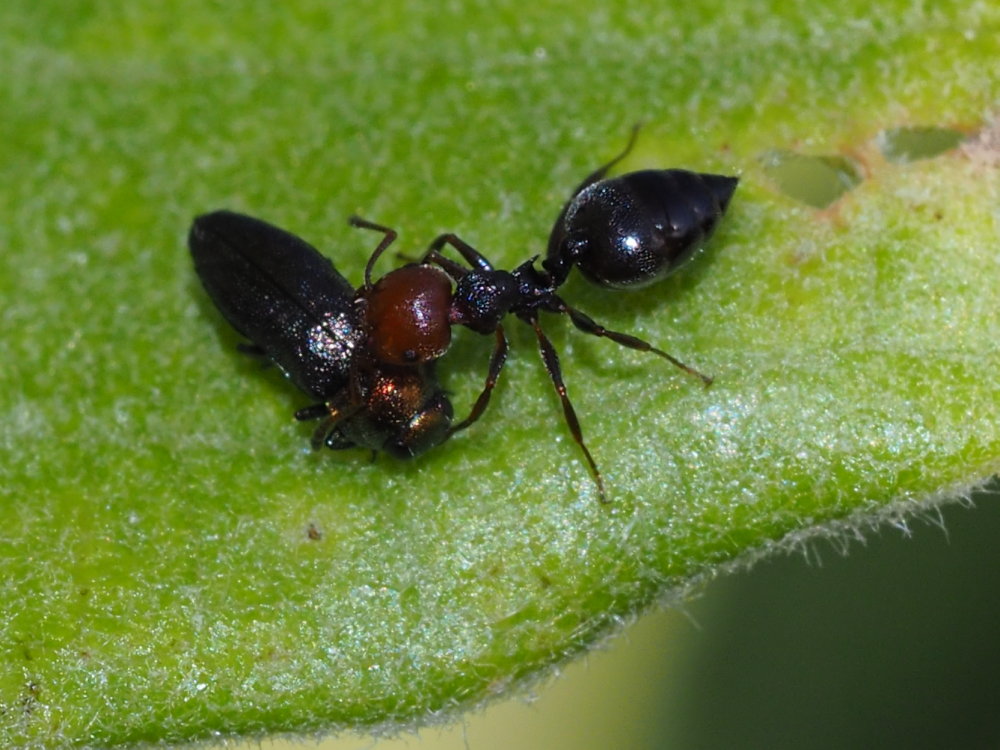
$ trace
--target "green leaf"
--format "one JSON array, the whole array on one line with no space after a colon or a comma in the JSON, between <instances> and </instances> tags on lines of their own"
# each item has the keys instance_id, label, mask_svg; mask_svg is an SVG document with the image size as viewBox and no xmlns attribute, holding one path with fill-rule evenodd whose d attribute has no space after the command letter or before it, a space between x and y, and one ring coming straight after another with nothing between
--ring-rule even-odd
<instances>
[{"instance_id":1,"label":"green leaf","mask_svg":"<svg viewBox=\"0 0 1000 750\"><path fill-rule=\"evenodd\" d=\"M629 615L770 549L940 502L995 472L1000 454L997 130L988 113L998 100L999 10L986 3L706 3L677 7L615 8L595 1L406 6L294 2L243 9L200 2L44 4L12 0L0 12L0 179L0 293L4 302L0 340L0 602L0 746L98 745L418 724L506 692L582 651ZM400 228L404 250L415 253L439 231L454 230L503 268L543 251L548 229L573 185L622 145L636 120L646 124L624 169L675 166L742 175L730 212L707 252L678 276L646 290L619 295L572 278L563 296L609 327L644 337L717 378L708 391L659 360L578 333L558 317L543 322L562 356L566 381L613 502L602 507L534 348L532 333L511 322L513 354L487 414L474 427L414 462L307 450L309 428L290 417L306 400L276 373L242 357L193 275L183 240L192 215L223 206L259 215L323 247L349 279L359 280L374 238L345 226L351 212ZM761 160L775 152L842 158L859 166L860 182L821 212L784 193ZM491 341L464 331L440 367L460 414L472 404L484 377ZM962 146L918 162L885 158L879 133L926 126L970 134Z\"/></svg>"}]
</instances>

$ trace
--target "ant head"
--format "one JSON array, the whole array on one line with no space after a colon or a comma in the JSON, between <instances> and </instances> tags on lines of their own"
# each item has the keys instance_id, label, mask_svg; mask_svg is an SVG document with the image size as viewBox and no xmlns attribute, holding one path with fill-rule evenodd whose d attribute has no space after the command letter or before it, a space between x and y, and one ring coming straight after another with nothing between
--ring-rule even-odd
<instances>
[{"instance_id":1,"label":"ant head","mask_svg":"<svg viewBox=\"0 0 1000 750\"><path fill-rule=\"evenodd\" d=\"M484 271L478 270L467 273L459 279L451 304L450 319L453 324L461 324L481 334L489 334L496 330L502 319L521 299L517 280L510 272L497 270Z\"/></svg>"},{"instance_id":2,"label":"ant head","mask_svg":"<svg viewBox=\"0 0 1000 750\"><path fill-rule=\"evenodd\" d=\"M375 360L391 365L414 365L430 361L443 355L450 345L451 333L449 318L449 305L451 297L451 280L445 273L431 266L411 264L390 272L361 294L366 303L366 317L369 349Z\"/></svg>"},{"instance_id":3,"label":"ant head","mask_svg":"<svg viewBox=\"0 0 1000 750\"><path fill-rule=\"evenodd\" d=\"M443 442L449 437L453 411L450 401L443 391L439 389L433 392L420 408L416 410L409 422L392 438L384 444L384 450L397 458L406 458L416 456Z\"/></svg>"},{"instance_id":4,"label":"ant head","mask_svg":"<svg viewBox=\"0 0 1000 750\"><path fill-rule=\"evenodd\" d=\"M452 405L437 381L432 365L398 367L369 361L360 366L356 374L363 401L359 412L340 423L339 429L349 444L377 447L395 456L404 458L418 455L448 439L453 414Z\"/></svg>"}]
</instances>

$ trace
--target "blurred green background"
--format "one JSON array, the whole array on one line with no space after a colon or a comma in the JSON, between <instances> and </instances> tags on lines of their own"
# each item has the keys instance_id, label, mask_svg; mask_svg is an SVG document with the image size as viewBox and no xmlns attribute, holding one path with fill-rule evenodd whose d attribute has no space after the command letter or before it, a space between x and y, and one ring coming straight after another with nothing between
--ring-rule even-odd
<instances>
[{"instance_id":1,"label":"blurred green background","mask_svg":"<svg viewBox=\"0 0 1000 750\"><path fill-rule=\"evenodd\" d=\"M381 741L355 736L321 742L318 750L464 750L571 748L578 750L618 747L642 750L677 748L1000 748L1000 641L996 634L1000 608L999 483L974 496L974 506L953 504L907 528L886 526L847 547L820 539L807 543L799 554L779 555L747 572L720 577L683 608L650 613L584 661L573 663L557 678L537 687L534 697L501 702L468 717L460 724ZM266 741L237 747L285 750L304 747L302 742Z\"/></svg>"}]
</instances>

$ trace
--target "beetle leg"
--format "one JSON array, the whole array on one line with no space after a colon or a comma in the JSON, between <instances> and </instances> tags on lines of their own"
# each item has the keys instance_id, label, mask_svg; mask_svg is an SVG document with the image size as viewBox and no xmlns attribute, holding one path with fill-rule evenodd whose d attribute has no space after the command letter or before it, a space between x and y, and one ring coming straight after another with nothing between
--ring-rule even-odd
<instances>
[{"instance_id":1,"label":"beetle leg","mask_svg":"<svg viewBox=\"0 0 1000 750\"><path fill-rule=\"evenodd\" d=\"M338 424L359 411L360 406L355 406L334 412L332 406L329 416L323 419L314 432L311 439L311 444L314 450L319 449L325 444L332 448L343 447L332 444L330 440Z\"/></svg>"},{"instance_id":2,"label":"beetle leg","mask_svg":"<svg viewBox=\"0 0 1000 750\"><path fill-rule=\"evenodd\" d=\"M332 401L327 403L317 403L301 409L295 412L295 419L299 421L309 421L317 419L322 420L317 426L311 437L310 443L313 449L317 450L325 444L337 425L342 421L355 413L360 409L360 405L347 405L342 408Z\"/></svg>"}]
</instances>

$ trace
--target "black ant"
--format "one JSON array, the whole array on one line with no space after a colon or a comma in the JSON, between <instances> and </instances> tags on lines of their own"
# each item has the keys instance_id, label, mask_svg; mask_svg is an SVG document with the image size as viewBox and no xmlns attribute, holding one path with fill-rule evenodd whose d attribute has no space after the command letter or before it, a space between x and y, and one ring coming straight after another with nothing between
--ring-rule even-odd
<instances>
[{"instance_id":1,"label":"black ant","mask_svg":"<svg viewBox=\"0 0 1000 750\"><path fill-rule=\"evenodd\" d=\"M568 315L576 328L631 348L656 354L709 385L712 379L637 337L606 329L562 300L556 293L575 265L592 282L611 288L635 288L663 278L688 260L713 233L738 184L738 178L678 170L644 170L605 180L603 176L633 148L636 130L627 146L619 155L586 177L563 208L550 235L547 254L538 270L532 258L511 271L497 270L478 251L454 234L443 234L434 240L420 262L394 270L371 286L371 271L378 257L396 238L392 229L352 216L351 225L383 232L385 237L366 265L366 284L372 287L368 303L384 298L374 319L387 321L371 332L375 342L384 336L392 340L392 347L381 347L386 361L418 363L435 361L449 348L452 325L463 325L482 334L495 334L496 341L485 384L469 416L449 429L449 436L475 422L485 410L510 348L501 321L511 312L534 329L543 361L559 396L567 422L590 467L602 501L606 498L601 474L582 437L579 421L566 392L557 353L539 323L539 310ZM468 264L468 268L440 254L446 244L456 250Z\"/></svg>"},{"instance_id":2,"label":"black ant","mask_svg":"<svg viewBox=\"0 0 1000 750\"><path fill-rule=\"evenodd\" d=\"M497 270L474 248L454 234L442 234L432 242L421 261L396 269L372 283L373 264L397 237L395 230L353 216L351 225L381 232L383 237L366 264L364 286L354 291L328 260L299 238L252 218L222 211L197 218L188 239L198 272L208 292L230 323L253 342L253 349L276 362L303 391L323 402L296 412L297 419L324 418L312 441L335 449L359 445L403 455L417 455L475 422L484 412L510 349L501 320L512 313L534 329L544 364L561 401L565 419L590 468L602 502L607 501L602 476L582 436L579 420L567 395L556 350L539 325L539 311L567 314L578 330L657 355L710 385L711 379L638 337L606 329L556 295L574 265L592 282L611 288L632 288L654 282L676 269L708 239L726 210L739 179L679 170L646 170L604 180L605 173L632 150L637 128L624 151L584 179L562 210L550 235L547 253L539 269L532 258L510 271ZM436 381L433 366L449 347L454 324L496 337L484 386L468 417L452 426L452 407ZM461 255L468 268L440 254L447 244Z\"/></svg>"}]
</instances>

